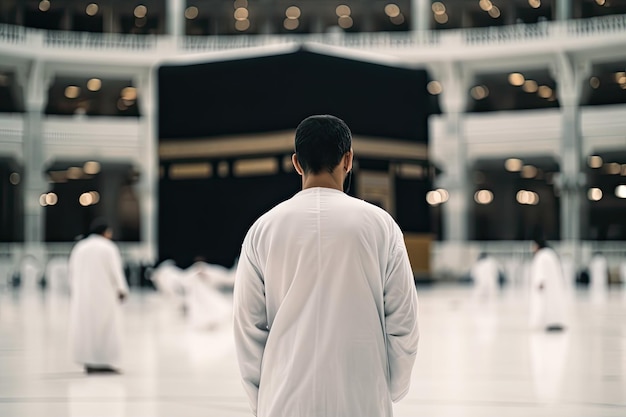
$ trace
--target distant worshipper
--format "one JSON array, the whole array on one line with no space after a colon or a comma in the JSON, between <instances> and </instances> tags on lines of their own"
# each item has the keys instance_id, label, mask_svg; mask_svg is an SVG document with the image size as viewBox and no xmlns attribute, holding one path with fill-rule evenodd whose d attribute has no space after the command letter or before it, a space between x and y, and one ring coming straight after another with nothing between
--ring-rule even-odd
<instances>
[{"instance_id":1,"label":"distant worshipper","mask_svg":"<svg viewBox=\"0 0 626 417\"><path fill-rule=\"evenodd\" d=\"M485 252L482 252L473 266L470 271L470 276L474 283L474 298L477 300L493 300L497 295L501 269L496 259Z\"/></svg>"},{"instance_id":2,"label":"distant worshipper","mask_svg":"<svg viewBox=\"0 0 626 417\"><path fill-rule=\"evenodd\" d=\"M530 270L531 277L530 300L530 323L532 328L542 328L548 331L561 331L565 329L566 311L566 288L562 268L557 253L547 245L546 241L540 234L536 234L531 245L534 253Z\"/></svg>"},{"instance_id":3,"label":"distant worshipper","mask_svg":"<svg viewBox=\"0 0 626 417\"><path fill-rule=\"evenodd\" d=\"M69 262L69 271L71 298L70 321L71 347L74 360L84 366L87 373L119 373L118 367L121 361L122 327L121 303L126 299L129 291L123 271L122 261L118 248L112 240L114 232L104 219L97 219L92 222L88 236L76 244L71 252Z\"/></svg>"},{"instance_id":4,"label":"distant worshipper","mask_svg":"<svg viewBox=\"0 0 626 417\"><path fill-rule=\"evenodd\" d=\"M184 272L181 283L184 290L185 300L189 322L194 329L211 330L230 320L232 316L232 304L219 289L221 276L215 273L215 269L201 258L196 258L194 263L188 268Z\"/></svg>"},{"instance_id":5,"label":"distant worshipper","mask_svg":"<svg viewBox=\"0 0 626 417\"><path fill-rule=\"evenodd\" d=\"M592 257L588 265L590 290L592 301L598 303L606 301L608 289L608 283L609 279L608 272L609 272L607 258L600 252L595 252Z\"/></svg>"},{"instance_id":6,"label":"distant worshipper","mask_svg":"<svg viewBox=\"0 0 626 417\"><path fill-rule=\"evenodd\" d=\"M316 115L304 119L296 129L293 165L302 179L302 190L260 217L249 230L243 242L234 286L234 330L236 351L243 383L253 414L259 417L389 417L393 415L392 403L401 400L408 392L418 344L418 300L413 276L401 230L390 215L382 209L343 193L343 185L353 166L353 154L350 129L342 120L330 115Z\"/></svg>"}]
</instances>

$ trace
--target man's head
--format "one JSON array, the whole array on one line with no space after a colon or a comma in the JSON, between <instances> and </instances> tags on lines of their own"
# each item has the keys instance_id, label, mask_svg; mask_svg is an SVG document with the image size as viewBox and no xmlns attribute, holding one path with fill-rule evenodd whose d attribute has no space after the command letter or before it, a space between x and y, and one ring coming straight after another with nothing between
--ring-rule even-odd
<instances>
[{"instance_id":1,"label":"man's head","mask_svg":"<svg viewBox=\"0 0 626 417\"><path fill-rule=\"evenodd\" d=\"M331 115L314 115L303 120L298 126L296 130L295 141L295 152L297 160L305 174L319 174L325 172L332 173L335 168L340 164L342 160L351 150L351 131L343 120Z\"/></svg>"},{"instance_id":2,"label":"man's head","mask_svg":"<svg viewBox=\"0 0 626 417\"><path fill-rule=\"evenodd\" d=\"M109 239L113 237L112 229L108 223L105 218L96 218L91 222L89 230L89 235L95 234L103 236Z\"/></svg>"}]
</instances>

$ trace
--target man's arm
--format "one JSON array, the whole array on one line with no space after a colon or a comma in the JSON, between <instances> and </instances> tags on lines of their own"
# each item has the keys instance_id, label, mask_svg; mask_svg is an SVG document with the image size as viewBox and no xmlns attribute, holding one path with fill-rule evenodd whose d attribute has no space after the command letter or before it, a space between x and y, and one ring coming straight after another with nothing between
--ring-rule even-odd
<instances>
[{"instance_id":1,"label":"man's arm","mask_svg":"<svg viewBox=\"0 0 626 417\"><path fill-rule=\"evenodd\" d=\"M128 286L124 272L122 258L118 248L113 242L110 251L110 260L109 265L112 284L116 291L119 300L124 301L129 291Z\"/></svg>"},{"instance_id":2,"label":"man's arm","mask_svg":"<svg viewBox=\"0 0 626 417\"><path fill-rule=\"evenodd\" d=\"M246 243L244 243L237 269L234 288L234 334L236 351L244 387L248 397L253 414L256 415L263 354L269 331L268 328L265 299L265 288L263 278L251 260L246 249Z\"/></svg>"},{"instance_id":3,"label":"man's arm","mask_svg":"<svg viewBox=\"0 0 626 417\"><path fill-rule=\"evenodd\" d=\"M419 336L418 325L418 302L413 273L401 234L393 251L388 265L384 293L384 302L388 361L390 376L390 391L393 402L399 401L406 395L409 389L412 369L415 361Z\"/></svg>"}]
</instances>

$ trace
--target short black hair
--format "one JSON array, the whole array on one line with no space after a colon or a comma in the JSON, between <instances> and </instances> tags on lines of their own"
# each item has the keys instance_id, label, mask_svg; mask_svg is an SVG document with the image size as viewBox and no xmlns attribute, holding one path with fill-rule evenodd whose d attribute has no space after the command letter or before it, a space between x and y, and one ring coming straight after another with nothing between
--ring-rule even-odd
<instances>
[{"instance_id":1,"label":"short black hair","mask_svg":"<svg viewBox=\"0 0 626 417\"><path fill-rule=\"evenodd\" d=\"M89 229L89 235L95 234L102 235L104 234L106 230L110 228L110 226L107 220L103 218L95 218L91 223Z\"/></svg>"},{"instance_id":2,"label":"short black hair","mask_svg":"<svg viewBox=\"0 0 626 417\"><path fill-rule=\"evenodd\" d=\"M334 168L340 163L341 159L351 148L352 137L350 129L344 121L332 115L313 115L303 120L297 127L295 137L295 152L298 160L304 172L308 173L317 174L325 170L329 172L333 172Z\"/></svg>"}]
</instances>

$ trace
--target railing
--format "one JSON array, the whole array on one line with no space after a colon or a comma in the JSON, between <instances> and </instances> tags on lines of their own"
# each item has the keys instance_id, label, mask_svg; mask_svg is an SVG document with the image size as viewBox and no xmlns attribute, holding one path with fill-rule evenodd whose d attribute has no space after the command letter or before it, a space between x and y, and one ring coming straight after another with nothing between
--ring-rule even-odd
<instances>
[{"instance_id":1,"label":"railing","mask_svg":"<svg viewBox=\"0 0 626 417\"><path fill-rule=\"evenodd\" d=\"M102 34L82 32L56 31L46 31L44 39L44 46L51 48L63 48L83 50L122 50L130 52L145 51L152 51L157 49L157 37L152 35L112 34Z\"/></svg>"},{"instance_id":2,"label":"railing","mask_svg":"<svg viewBox=\"0 0 626 417\"><path fill-rule=\"evenodd\" d=\"M412 32L346 34L342 32L304 35L248 35L188 37L177 39L168 35L101 34L77 32L47 31L9 25L0 24L0 47L20 46L20 52L32 50L33 55L37 54L36 48L42 47L75 51L110 51L135 53L163 58L196 52L232 50L274 45L301 44L308 42L357 49L385 50L390 52L402 50L432 50L444 48L452 54L463 48L532 43L550 48L547 41L554 40L574 47L580 38L598 36L603 37L612 36L617 40L626 42L623 35L626 31L626 15L612 15L603 17L557 22L540 22L536 24L519 24L507 26L456 30Z\"/></svg>"}]
</instances>

